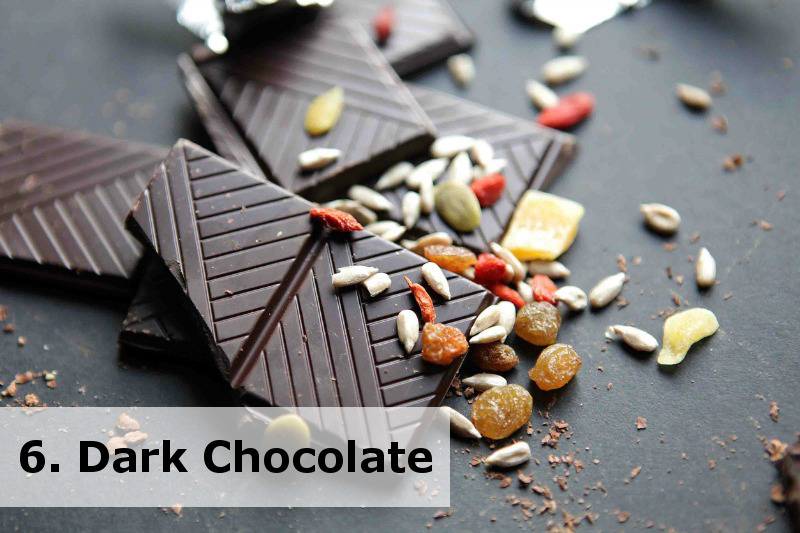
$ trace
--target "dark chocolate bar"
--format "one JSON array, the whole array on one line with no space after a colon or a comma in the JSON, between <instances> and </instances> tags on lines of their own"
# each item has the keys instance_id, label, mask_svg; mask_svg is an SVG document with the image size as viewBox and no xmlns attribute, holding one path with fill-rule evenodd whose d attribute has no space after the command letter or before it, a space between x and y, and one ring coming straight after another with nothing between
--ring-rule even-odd
<instances>
[{"instance_id":1,"label":"dark chocolate bar","mask_svg":"<svg viewBox=\"0 0 800 533\"><path fill-rule=\"evenodd\" d=\"M495 149L495 158L506 159L509 165L502 172L506 179L505 193L492 207L482 209L481 225L475 230L468 233L455 232L436 212L422 216L415 226L416 233L446 232L452 236L455 243L480 251L487 251L491 241L500 242L519 200L527 189L546 189L571 160L576 150L576 143L572 136L539 126L531 121L511 116L453 96L417 85L409 84L412 93L433 122L440 136L463 135L488 141ZM396 206L387 216L402 222L400 209L402 197L408 190L404 185L391 190L381 191ZM437 183L441 183L447 178L441 177ZM425 158L413 162L423 162Z\"/></svg>"},{"instance_id":2,"label":"dark chocolate bar","mask_svg":"<svg viewBox=\"0 0 800 533\"><path fill-rule=\"evenodd\" d=\"M141 256L141 246L125 231L123 223L134 201L141 193L157 165L168 151L164 148L11 120L0 125L0 269L60 280L83 287L106 291L125 290Z\"/></svg>"},{"instance_id":3,"label":"dark chocolate bar","mask_svg":"<svg viewBox=\"0 0 800 533\"><path fill-rule=\"evenodd\" d=\"M198 87L211 89L201 105L206 105L209 99L217 99L234 125L236 131L227 131L226 136L239 136L238 144L246 146L258 162L262 175L292 192L313 198L323 198L332 191L360 181L398 161L421 153L431 143L433 127L419 106L364 31L356 25L332 20L318 20L276 35L261 45L203 61L196 69L190 60L182 59L180 67L194 98ZM304 118L309 105L315 97L337 85L345 89L344 109L336 125L325 135L313 137L304 130ZM297 158L300 153L315 147L337 148L343 152L338 161L320 170L305 172L299 168ZM220 124L212 124L208 128L212 136ZM200 116L208 122L207 113Z\"/></svg>"},{"instance_id":4,"label":"dark chocolate bar","mask_svg":"<svg viewBox=\"0 0 800 533\"><path fill-rule=\"evenodd\" d=\"M373 24L376 16L387 5L393 6L395 14L392 32L388 40L378 47L398 74L402 76L441 61L472 46L474 39L470 31L445 0L338 0L320 17L333 16L353 19L362 25L374 39L375 32Z\"/></svg>"},{"instance_id":5,"label":"dark chocolate bar","mask_svg":"<svg viewBox=\"0 0 800 533\"><path fill-rule=\"evenodd\" d=\"M351 234L331 233L312 221L308 213L313 204L245 172L189 142L180 140L143 194L128 220L130 229L157 255L164 274L168 274L174 293L179 292L191 322L199 324L198 336L206 339L222 371L234 388L245 390L250 400L278 406L438 406L460 365L461 359L444 368L423 362L418 345L410 357L405 355L396 335L396 316L402 309L416 309L403 275L420 282L423 258L364 231ZM492 296L479 286L459 276L448 274L453 299L445 302L435 296L437 320L467 330L476 314L491 302ZM337 268L355 264L376 267L390 275L392 287L376 297L369 297L361 286L334 289L331 277Z\"/></svg>"}]
</instances>

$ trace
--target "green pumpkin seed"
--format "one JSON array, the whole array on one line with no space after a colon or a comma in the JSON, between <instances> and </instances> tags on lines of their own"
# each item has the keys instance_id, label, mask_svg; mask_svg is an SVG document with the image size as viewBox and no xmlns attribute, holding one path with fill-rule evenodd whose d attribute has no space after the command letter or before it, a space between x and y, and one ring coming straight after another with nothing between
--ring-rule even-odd
<instances>
[{"instance_id":1,"label":"green pumpkin seed","mask_svg":"<svg viewBox=\"0 0 800 533\"><path fill-rule=\"evenodd\" d=\"M316 97L309 106L305 118L305 128L308 133L313 136L318 136L326 133L335 126L340 116L344 106L344 91L342 87L338 86L334 87Z\"/></svg>"},{"instance_id":2,"label":"green pumpkin seed","mask_svg":"<svg viewBox=\"0 0 800 533\"><path fill-rule=\"evenodd\" d=\"M459 181L448 181L436 187L435 196L435 206L438 213L453 229L463 232L469 232L479 226L481 219L481 209L477 198L470 187Z\"/></svg>"}]
</instances>

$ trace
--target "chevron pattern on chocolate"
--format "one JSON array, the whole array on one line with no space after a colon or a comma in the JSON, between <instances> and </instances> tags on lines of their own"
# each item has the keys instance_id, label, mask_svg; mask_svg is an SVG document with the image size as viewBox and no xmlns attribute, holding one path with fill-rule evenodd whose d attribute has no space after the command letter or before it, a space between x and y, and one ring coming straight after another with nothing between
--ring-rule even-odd
<instances>
[{"instance_id":1,"label":"chevron pattern on chocolate","mask_svg":"<svg viewBox=\"0 0 800 533\"><path fill-rule=\"evenodd\" d=\"M454 96L409 83L410 90L433 122L440 136L459 134L487 140L495 148L495 157L508 160L508 165L504 173L506 180L506 189L500 200L491 207L483 209L481 225L475 231L468 233L457 232L448 226L436 212L421 218L416 229L423 234L438 231L446 232L453 236L455 242L479 251L487 251L489 242L500 240L522 194L529 188L544 189L558 176L562 167L570 160L575 148L575 141L571 136L542 127L531 122L496 111ZM383 192L396 206L389 216L397 220L402 220L400 208L402 197L408 189L402 186L393 190Z\"/></svg>"},{"instance_id":2,"label":"chevron pattern on chocolate","mask_svg":"<svg viewBox=\"0 0 800 533\"><path fill-rule=\"evenodd\" d=\"M395 321L398 311L416 306L402 276L420 281L423 258L366 232L344 235L320 231L307 214L313 204L252 176L187 141L179 141L138 202L129 223L136 234L157 253L191 303L195 316L204 326L204 335L211 340L219 363L227 372L243 369L242 387L250 396L275 406L424 406L439 405L461 362L443 368L428 364L421 359L419 346L407 357L396 337ZM465 329L492 298L484 289L458 276L449 275L453 299L436 303L437 320ZM337 268L353 264L373 266L392 276L392 288L373 299L360 287L333 289L331 277ZM242 359L248 353L256 354L254 360Z\"/></svg>"},{"instance_id":3,"label":"chevron pattern on chocolate","mask_svg":"<svg viewBox=\"0 0 800 533\"><path fill-rule=\"evenodd\" d=\"M128 278L134 272L142 247L124 230L123 223L132 204L142 191L157 165L167 152L163 148L17 121L8 121L0 125L0 257L2 268L23 269L34 275L39 267L101 278Z\"/></svg>"},{"instance_id":4,"label":"chevron pattern on chocolate","mask_svg":"<svg viewBox=\"0 0 800 533\"><path fill-rule=\"evenodd\" d=\"M330 20L315 22L235 56L223 56L203 63L198 67L214 94L199 98L192 94L199 106L210 107L202 102L216 97L235 124L239 134L249 145L251 151L260 161L264 175L293 193L320 198L330 191L356 182L393 162L423 152L431 140L432 125L411 95L362 29L355 25ZM304 117L309 104L316 96L339 84L345 89L345 106L337 125L326 135L313 138L304 131ZM297 157L302 151L321 146L343 150L343 156L330 167L311 172L303 172L298 168ZM219 126L219 122L200 113L210 130ZM185 76L188 85L196 85L194 78ZM234 153L238 162L249 165Z\"/></svg>"},{"instance_id":5,"label":"chevron pattern on chocolate","mask_svg":"<svg viewBox=\"0 0 800 533\"><path fill-rule=\"evenodd\" d=\"M404 0L390 3L395 7L395 22L391 38L379 48L400 76L405 75L443 60L452 55L468 49L472 45L474 40L471 33L445 0ZM344 18L351 18L361 24L370 35L374 34L373 22L375 17L387 3L385 0L339 0L328 10L333 15Z\"/></svg>"}]
</instances>

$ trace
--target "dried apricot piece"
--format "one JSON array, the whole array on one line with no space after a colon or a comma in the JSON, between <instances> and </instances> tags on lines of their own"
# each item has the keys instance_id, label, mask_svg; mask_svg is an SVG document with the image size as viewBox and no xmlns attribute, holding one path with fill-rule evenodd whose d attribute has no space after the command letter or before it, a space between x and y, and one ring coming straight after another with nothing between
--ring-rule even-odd
<instances>
[{"instance_id":1,"label":"dried apricot piece","mask_svg":"<svg viewBox=\"0 0 800 533\"><path fill-rule=\"evenodd\" d=\"M428 362L440 365L449 365L453 360L467 352L469 345L465 336L458 328L438 323L426 322L423 328L422 345L422 359Z\"/></svg>"},{"instance_id":2,"label":"dried apricot piece","mask_svg":"<svg viewBox=\"0 0 800 533\"><path fill-rule=\"evenodd\" d=\"M493 372L503 372L511 370L518 365L519 359L514 349L507 345L499 342L492 343L472 345L471 356L474 363L482 370Z\"/></svg>"},{"instance_id":3,"label":"dried apricot piece","mask_svg":"<svg viewBox=\"0 0 800 533\"><path fill-rule=\"evenodd\" d=\"M477 257L473 252L466 248L450 245L432 245L426 247L423 252L424 257L432 262L449 271L456 273L461 273L468 268L474 266L477 262Z\"/></svg>"},{"instance_id":4,"label":"dried apricot piece","mask_svg":"<svg viewBox=\"0 0 800 533\"><path fill-rule=\"evenodd\" d=\"M577 373L581 368L582 360L570 345L564 344L554 344L544 349L539 356L534 366L529 372L529 376L541 390L552 390L560 388L567 384Z\"/></svg>"},{"instance_id":5,"label":"dried apricot piece","mask_svg":"<svg viewBox=\"0 0 800 533\"><path fill-rule=\"evenodd\" d=\"M537 346L547 346L556 342L558 333L561 323L561 317L556 307L546 302L533 302L525 305L518 311L514 329L517 336Z\"/></svg>"},{"instance_id":6,"label":"dried apricot piece","mask_svg":"<svg viewBox=\"0 0 800 533\"><path fill-rule=\"evenodd\" d=\"M693 308L670 316L664 323L664 332L661 350L657 359L658 363L662 365L672 365L680 364L693 344L704 338L714 334L719 329L719 324L713 312L702 308Z\"/></svg>"},{"instance_id":7,"label":"dried apricot piece","mask_svg":"<svg viewBox=\"0 0 800 533\"><path fill-rule=\"evenodd\" d=\"M509 249L520 261L539 260L553 261L568 249L577 235L579 223L584 214L584 207L579 203L554 195L529 189L522 197L517 205L506 233L501 243L503 247Z\"/></svg>"},{"instance_id":8,"label":"dried apricot piece","mask_svg":"<svg viewBox=\"0 0 800 533\"><path fill-rule=\"evenodd\" d=\"M532 398L529 392L519 385L514 384L504 386L494 387L481 394L473 403L471 415L472 421L482 436L493 439L501 439L507 437L526 424L530 419L532 408Z\"/></svg>"}]
</instances>

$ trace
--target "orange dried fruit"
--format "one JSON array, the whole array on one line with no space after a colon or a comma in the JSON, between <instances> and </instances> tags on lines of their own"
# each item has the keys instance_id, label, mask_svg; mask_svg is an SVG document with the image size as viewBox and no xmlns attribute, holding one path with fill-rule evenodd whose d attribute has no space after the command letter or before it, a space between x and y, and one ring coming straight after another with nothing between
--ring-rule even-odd
<instances>
[{"instance_id":1,"label":"orange dried fruit","mask_svg":"<svg viewBox=\"0 0 800 533\"><path fill-rule=\"evenodd\" d=\"M581 358L569 344L554 344L544 349L539 356L534 366L529 372L529 376L541 390L552 390L560 388L567 384L577 373L580 369L582 364Z\"/></svg>"},{"instance_id":2,"label":"orange dried fruit","mask_svg":"<svg viewBox=\"0 0 800 533\"><path fill-rule=\"evenodd\" d=\"M482 370L493 372L503 372L511 370L518 365L519 359L514 349L507 345L499 342L492 343L472 345L471 354L473 362Z\"/></svg>"},{"instance_id":3,"label":"orange dried fruit","mask_svg":"<svg viewBox=\"0 0 800 533\"><path fill-rule=\"evenodd\" d=\"M423 326L422 345L422 359L428 362L440 365L448 365L456 358L466 353L469 347L468 341L465 336L458 328L438 323L428 322Z\"/></svg>"},{"instance_id":4,"label":"orange dried fruit","mask_svg":"<svg viewBox=\"0 0 800 533\"><path fill-rule=\"evenodd\" d=\"M423 254L426 259L449 271L456 273L460 273L473 266L477 263L477 257L473 252L466 248L450 245L433 245L425 247Z\"/></svg>"},{"instance_id":5,"label":"orange dried fruit","mask_svg":"<svg viewBox=\"0 0 800 533\"><path fill-rule=\"evenodd\" d=\"M561 317L556 307L549 303L545 302L533 302L525 305L518 311L514 329L517 336L537 346L547 346L556 342L558 333L561 323Z\"/></svg>"},{"instance_id":6,"label":"orange dried fruit","mask_svg":"<svg viewBox=\"0 0 800 533\"><path fill-rule=\"evenodd\" d=\"M519 385L513 384L504 386L494 387L481 394L473 403L471 417L473 423L482 436L493 439L499 439L506 438L529 421L532 412L533 402L530 393Z\"/></svg>"}]
</instances>

